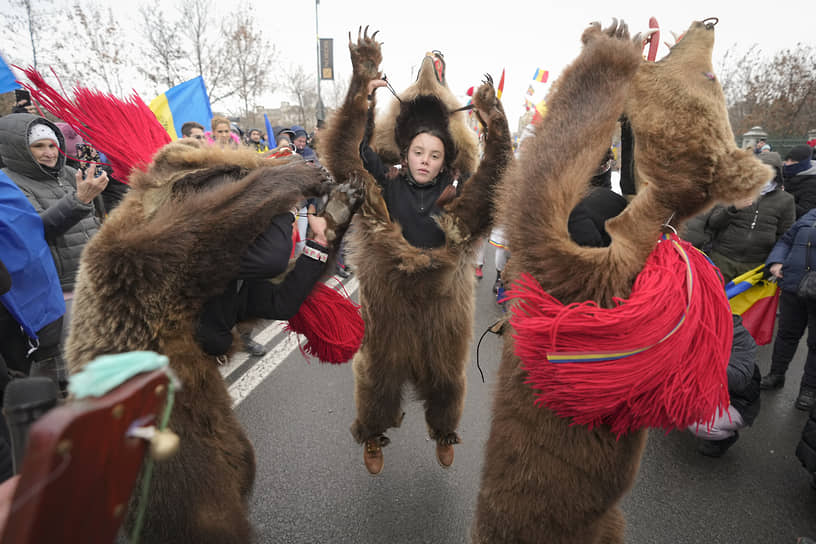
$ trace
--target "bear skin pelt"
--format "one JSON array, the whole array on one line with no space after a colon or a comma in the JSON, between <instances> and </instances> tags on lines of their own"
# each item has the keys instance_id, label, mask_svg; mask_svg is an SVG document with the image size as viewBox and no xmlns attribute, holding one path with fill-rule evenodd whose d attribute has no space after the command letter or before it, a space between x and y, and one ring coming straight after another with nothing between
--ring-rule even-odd
<instances>
[{"instance_id":1,"label":"bear skin pelt","mask_svg":"<svg viewBox=\"0 0 816 544\"><path fill-rule=\"evenodd\" d=\"M421 95L436 95L452 113L462 106L448 87L443 73L441 80L435 68L433 54L428 54L422 59L416 81L399 94L399 99L404 102L409 101ZM452 165L453 169L466 176L475 172L479 162L477 138L472 128L467 124L467 113L460 111L451 114L449 125L449 129L457 147L458 153ZM370 144L386 164L398 164L403 157L395 138L395 129L396 119L400 111L400 102L394 98L384 113L377 118Z\"/></svg>"},{"instance_id":2,"label":"bear skin pelt","mask_svg":"<svg viewBox=\"0 0 816 544\"><path fill-rule=\"evenodd\" d=\"M605 308L613 307L613 297L628 298L634 281L658 240L667 221L677 225L719 201L731 201L755 194L772 173L749 153L737 149L727 118L722 90L712 71L713 26L695 22L666 58L654 64L641 60L641 37L629 40L626 25L615 23L603 32L596 23L583 33L583 51L560 78L548 102L548 111L534 137L523 143L521 157L499 188L499 218L506 226L511 257L502 277L510 283L523 272L531 274L543 288L565 304L590 300ZM623 543L624 519L618 503L635 481L647 434L642 428L619 437L602 426L590 430L535 404L534 390L525 383L527 376L514 352L514 331L508 326L495 392L492 421L472 532L473 543ZM635 139L635 163L641 183L639 192L623 213L606 223L612 242L608 248L580 247L571 240L567 228L569 214L585 192L597 162L584 159L591 154L601 159L622 112L630 119Z\"/></svg>"},{"instance_id":3,"label":"bear skin pelt","mask_svg":"<svg viewBox=\"0 0 816 544\"><path fill-rule=\"evenodd\" d=\"M510 133L504 112L491 84L483 84L473 98L475 106L486 113L487 133L483 158L477 170L464 185L459 196L447 204L438 221L447 238L444 246L432 249L415 248L404 239L400 225L391 221L378 183L364 168L359 151L367 123L368 100L367 87L371 80L380 78L379 65L382 59L380 45L365 32L349 45L354 72L344 104L334 115L322 140L322 157L332 175L341 180L351 176L364 176L366 195L348 239L349 260L354 266L360 285L360 301L366 328L361 347L353 361L355 377L355 400L359 416L350 430L360 444L399 424L401 420L401 391L406 382L413 382L419 398L425 402L426 419L431 437L442 445L459 442L455 431L462 413L465 391L465 369L471 337L474 305L472 265L475 245L490 227L493 215L493 190L511 160Z\"/></svg>"},{"instance_id":4,"label":"bear skin pelt","mask_svg":"<svg viewBox=\"0 0 816 544\"><path fill-rule=\"evenodd\" d=\"M322 197L330 185L327 174L303 161L269 161L250 151L201 147L196 141L185 140L163 146L146 171L134 171L130 179L131 191L83 251L74 300L72 326L67 345L67 360L73 373L99 355L147 349L166 355L181 384L168 425L181 439L180 451L170 459L155 464L142 534L143 542L168 543L245 543L253 540L246 507L256 471L253 449L233 412L231 399L214 356L207 355L193 338L202 303L221 292L238 273L240 258L251 242L268 227L273 216L288 211L306 196ZM134 493L129 513L135 512L138 500ZM132 517L125 522L126 530L133 522Z\"/></svg>"}]
</instances>

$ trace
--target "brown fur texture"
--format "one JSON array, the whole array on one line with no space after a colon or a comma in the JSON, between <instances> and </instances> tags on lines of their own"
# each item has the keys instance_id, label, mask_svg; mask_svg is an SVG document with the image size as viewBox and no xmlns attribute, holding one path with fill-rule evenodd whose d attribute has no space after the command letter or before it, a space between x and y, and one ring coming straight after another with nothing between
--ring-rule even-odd
<instances>
[{"instance_id":1,"label":"brown fur texture","mask_svg":"<svg viewBox=\"0 0 816 544\"><path fill-rule=\"evenodd\" d=\"M364 169L358 148L366 127L368 82L379 77L380 45L365 33L350 48L354 72L345 102L330 123L323 140L323 154L333 175L341 180L351 175L365 177L366 195L349 242L349 259L355 267L360 284L360 299L366 330L362 345L353 361L358 416L352 427L353 437L361 443L400 423L402 390L408 381L415 385L418 397L425 402L426 419L431 438L443 444L459 442L456 430L462 411L465 392L465 369L471 336L474 307L472 259L475 244L489 229L493 214L493 190L510 160L510 135L504 112L491 84L482 85L474 98L475 105L487 113L488 132L483 159L476 172L465 184L460 196L447 205L439 221L446 235L446 244L440 248L424 249L413 247L404 239L400 225L391 221L376 180Z\"/></svg>"},{"instance_id":2,"label":"brown fur texture","mask_svg":"<svg viewBox=\"0 0 816 544\"><path fill-rule=\"evenodd\" d=\"M77 285L66 358L74 372L99 355L137 350L151 350L166 355L183 388L177 392L169 427L181 437L181 448L175 456L155 465L141 541L161 543L245 543L253 540L247 513L247 500L253 484L255 468L254 451L231 408L232 402L213 356L207 355L193 338L202 303L220 292L238 272L240 258L251 242L268 226L272 217L289 210L305 196L319 196L327 192L326 176L318 169L301 161L284 162L264 160L251 151L200 147L196 142L183 141L164 146L146 172L135 172L131 177L131 191L84 250ZM135 497L130 512L135 512Z\"/></svg>"},{"instance_id":3,"label":"brown fur texture","mask_svg":"<svg viewBox=\"0 0 816 544\"><path fill-rule=\"evenodd\" d=\"M448 87L445 80L439 81L433 64L433 57L427 54L421 63L417 79L414 83L399 94L400 100L409 101L420 95L434 95L440 98L451 112L462 106ZM450 130L458 151L457 157L452 164L453 168L464 174L472 174L479 164L477 140L473 130L468 126L465 112L457 112L451 115ZM395 138L396 119L400 111L400 102L395 99L384 113L378 117L372 140L371 146L387 164L399 164L403 157Z\"/></svg>"},{"instance_id":4,"label":"brown fur texture","mask_svg":"<svg viewBox=\"0 0 816 544\"><path fill-rule=\"evenodd\" d=\"M671 218L675 225L720 200L732 200L757 192L770 175L759 162L735 148L719 83L709 78L713 30L695 22L667 58L650 65L640 59L640 39L629 40L625 25L615 24L604 32L595 24L583 34L584 50L560 78L548 104L548 111L533 140L526 142L515 170L505 178L500 191L500 217L506 228L512 256L502 276L510 283L525 271L563 303L591 300L610 308L614 297L628 298L632 284L661 235L661 225ZM623 543L624 520L617 503L634 483L647 433L640 429L618 438L604 426L592 429L572 425L543 406L534 406L534 392L525 382L527 376L514 352L513 330L504 333L504 349L493 406L493 417L472 535L473 543ZM569 213L580 200L597 163L585 157L601 157L608 146L617 119L625 110L635 133L636 166L645 185L623 213L606 224L613 241L608 248L581 248L571 240L566 226Z\"/></svg>"}]
</instances>

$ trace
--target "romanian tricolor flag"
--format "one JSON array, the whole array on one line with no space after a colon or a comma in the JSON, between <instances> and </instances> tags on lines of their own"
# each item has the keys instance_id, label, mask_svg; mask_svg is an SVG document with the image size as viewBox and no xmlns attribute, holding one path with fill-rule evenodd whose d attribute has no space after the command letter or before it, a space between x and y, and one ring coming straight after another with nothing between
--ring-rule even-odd
<instances>
[{"instance_id":1,"label":"romanian tricolor flag","mask_svg":"<svg viewBox=\"0 0 816 544\"><path fill-rule=\"evenodd\" d=\"M149 107L173 140L181 138L181 128L184 123L190 121L195 121L206 127L209 126L213 116L210 103L202 76L193 79L180 84L160 95L150 102Z\"/></svg>"},{"instance_id":2,"label":"romanian tricolor flag","mask_svg":"<svg viewBox=\"0 0 816 544\"><path fill-rule=\"evenodd\" d=\"M726 292L733 314L742 316L743 324L758 345L767 345L772 341L779 296L778 284L763 279L763 264L753 269L735 278L726 285Z\"/></svg>"},{"instance_id":3,"label":"romanian tricolor flag","mask_svg":"<svg viewBox=\"0 0 816 544\"><path fill-rule=\"evenodd\" d=\"M548 72L547 70L537 69L534 75L533 80L539 82L546 83L548 78Z\"/></svg>"}]
</instances>

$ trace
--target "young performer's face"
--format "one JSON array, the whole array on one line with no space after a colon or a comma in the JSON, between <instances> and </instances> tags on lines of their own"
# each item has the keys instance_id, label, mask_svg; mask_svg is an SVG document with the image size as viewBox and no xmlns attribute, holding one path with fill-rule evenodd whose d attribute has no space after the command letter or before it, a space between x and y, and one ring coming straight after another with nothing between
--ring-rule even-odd
<instances>
[{"instance_id":1,"label":"young performer's face","mask_svg":"<svg viewBox=\"0 0 816 544\"><path fill-rule=\"evenodd\" d=\"M420 184L427 183L435 179L440 172L444 164L444 158L445 154L444 145L441 139L428 133L419 133L411 142L408 149L407 158L408 167L415 181Z\"/></svg>"}]
</instances>

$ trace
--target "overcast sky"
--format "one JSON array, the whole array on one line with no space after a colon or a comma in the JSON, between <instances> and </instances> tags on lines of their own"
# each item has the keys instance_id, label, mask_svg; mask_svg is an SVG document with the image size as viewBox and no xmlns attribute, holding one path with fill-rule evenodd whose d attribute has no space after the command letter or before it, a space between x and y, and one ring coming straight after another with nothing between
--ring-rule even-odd
<instances>
[{"instance_id":1,"label":"overcast sky","mask_svg":"<svg viewBox=\"0 0 816 544\"><path fill-rule=\"evenodd\" d=\"M715 60L734 44L746 50L753 42L770 52L802 42L813 43L816 39L816 12L809 10L781 19L786 6L757 1L719 2L694 0L613 2L609 1L561 0L556 2L505 0L481 1L412 0L407 2L342 0L321 0L318 9L318 30L321 38L334 38L335 71L340 77L348 77L351 69L347 45L350 29L355 37L358 26L367 24L380 31L379 38L384 42L382 68L398 91L411 83L417 67L426 51L438 49L445 55L449 87L462 97L469 87L479 83L484 72L491 73L497 83L503 67L507 70L503 102L511 120L515 120L523 113L525 94L531 83L537 91L535 98L542 96L550 86L531 82L536 68L550 70L550 84L579 52L579 37L588 23L597 19L607 25L613 17L623 18L634 32L647 30L650 16L656 17L662 28L661 40L671 39L668 31L683 32L693 20L718 17ZM299 1L265 10L259 2L253 3L256 12L269 30L269 37L280 51L282 59L307 66L316 66L315 23L315 2ZM665 55L668 50L662 45L658 55Z\"/></svg>"},{"instance_id":2,"label":"overcast sky","mask_svg":"<svg viewBox=\"0 0 816 544\"><path fill-rule=\"evenodd\" d=\"M465 100L464 91L480 82L483 73L488 72L498 81L503 67L507 70L503 101L514 128L516 119L523 113L525 93L532 83L536 91L535 99L542 97L563 68L578 54L580 34L590 21L599 20L606 26L614 16L626 20L632 33L647 30L650 16L655 16L662 27L661 41L673 39L668 31L683 32L693 20L717 16L715 62L734 44L743 51L756 42L768 53L803 42L812 44L816 39L816 13L805 4L792 13L789 5L755 1L721 2L691 0L622 2L575 0L553 2L505 0L456 2L437 0L390 1L319 0L319 37L334 39L335 72L338 77L347 79L351 70L347 46L349 30L356 36L358 26L367 24L380 31L379 38L384 42L382 68L398 91L411 83L418 65L426 51L439 50L445 55L449 87ZM307 0L290 2L268 1L243 3L252 6L267 37L276 47L284 64L302 65L308 70L316 70L315 2ZM130 21L137 20L135 3L116 1L115 9L124 11ZM536 68L550 70L549 83L545 85L531 82ZM268 108L287 98L278 94L264 101ZM219 2L219 10L234 9L233 2ZM11 0L0 0L0 10L8 6ZM658 56L665 55L667 49L662 45ZM330 92L329 83L323 82L325 93ZM147 103L154 97L144 96Z\"/></svg>"}]
</instances>

